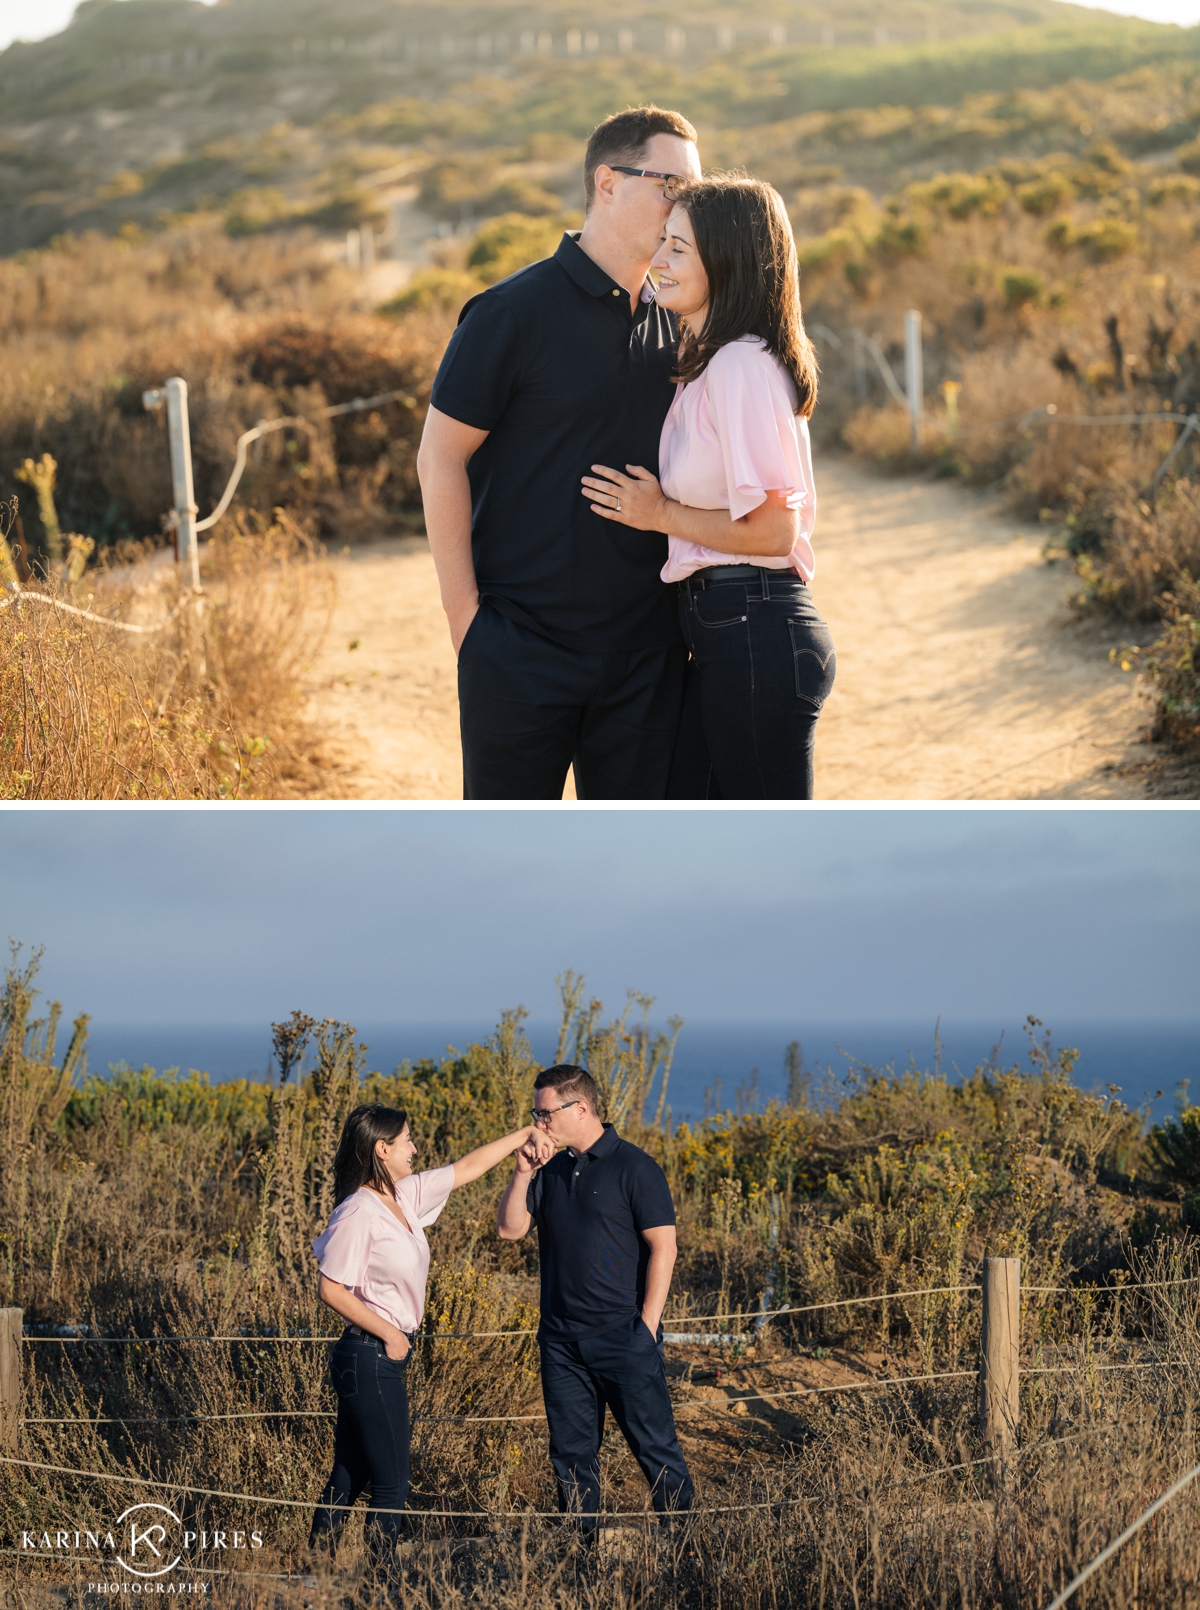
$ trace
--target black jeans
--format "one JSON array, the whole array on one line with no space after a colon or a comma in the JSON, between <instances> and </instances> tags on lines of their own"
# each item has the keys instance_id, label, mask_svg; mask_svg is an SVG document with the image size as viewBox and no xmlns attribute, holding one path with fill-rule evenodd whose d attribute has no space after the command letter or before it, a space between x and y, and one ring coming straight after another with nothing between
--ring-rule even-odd
<instances>
[{"instance_id":1,"label":"black jeans","mask_svg":"<svg viewBox=\"0 0 1200 1610\"><path fill-rule=\"evenodd\" d=\"M693 1487L677 1437L667 1386L661 1326L657 1343L639 1317L631 1323L598 1335L570 1340L540 1336L542 1386L549 1427L550 1458L557 1479L559 1510L579 1514L585 1535L596 1531L600 1494L598 1455L603 1436L607 1404L650 1485L653 1505L660 1516L690 1509L694 1500Z\"/></svg>"},{"instance_id":2,"label":"black jeans","mask_svg":"<svg viewBox=\"0 0 1200 1610\"><path fill-rule=\"evenodd\" d=\"M813 790L813 750L816 721L834 683L835 657L831 633L812 601L808 586L794 573L745 566L746 578L697 589L685 581L678 584L681 626L692 656L669 797L679 799L812 799Z\"/></svg>"},{"instance_id":3,"label":"black jeans","mask_svg":"<svg viewBox=\"0 0 1200 1610\"><path fill-rule=\"evenodd\" d=\"M373 1336L354 1336L347 1330L335 1345L331 1357L331 1374L338 1400L333 1469L312 1519L309 1548L325 1548L332 1556L355 1500L369 1485L371 1494L364 1532L372 1565L378 1572L390 1569L402 1531L402 1516L398 1512L405 1506L410 1476L410 1426L405 1376L411 1352L400 1362L388 1359L383 1341Z\"/></svg>"},{"instance_id":4,"label":"black jeans","mask_svg":"<svg viewBox=\"0 0 1200 1610\"><path fill-rule=\"evenodd\" d=\"M569 766L574 765L577 796L588 799L665 799L682 706L687 654L682 643L666 648L615 654L588 653L559 645L509 619L484 599L459 650L458 681L465 799L561 799Z\"/></svg>"}]
</instances>

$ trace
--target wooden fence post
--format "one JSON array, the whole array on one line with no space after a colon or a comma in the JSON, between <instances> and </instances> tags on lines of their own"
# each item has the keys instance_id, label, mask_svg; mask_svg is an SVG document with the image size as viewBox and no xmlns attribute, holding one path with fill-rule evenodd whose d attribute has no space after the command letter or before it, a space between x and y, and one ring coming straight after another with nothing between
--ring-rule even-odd
<instances>
[{"instance_id":1,"label":"wooden fence post","mask_svg":"<svg viewBox=\"0 0 1200 1610\"><path fill-rule=\"evenodd\" d=\"M980 1401L981 1432L988 1452L998 1454L1003 1462L1009 1457L1015 1445L1019 1424L1020 1259L985 1257L983 1266Z\"/></svg>"},{"instance_id":2,"label":"wooden fence post","mask_svg":"<svg viewBox=\"0 0 1200 1610\"><path fill-rule=\"evenodd\" d=\"M9 1454L16 1454L21 1410L21 1351L23 1335L23 1310L15 1308L0 1309L0 1442Z\"/></svg>"}]
</instances>

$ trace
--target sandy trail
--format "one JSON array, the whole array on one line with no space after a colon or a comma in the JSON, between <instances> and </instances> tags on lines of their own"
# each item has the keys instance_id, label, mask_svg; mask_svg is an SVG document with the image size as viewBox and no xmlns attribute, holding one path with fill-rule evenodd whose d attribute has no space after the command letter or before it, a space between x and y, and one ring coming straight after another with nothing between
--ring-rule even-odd
<instances>
[{"instance_id":1,"label":"sandy trail","mask_svg":"<svg viewBox=\"0 0 1200 1610\"><path fill-rule=\"evenodd\" d=\"M818 727L816 793L826 800L1114 799L1146 797L1140 773L1154 752L1140 739L1147 720L1130 678L1109 662L1107 648L1120 639L1071 622L1064 604L1072 580L1065 565L1045 565L1036 528L1016 521L996 504L948 483L886 480L843 459L828 458L819 466L816 600L831 625L838 653L837 683ZM338 602L326 648L312 675L310 713L336 740L345 792L363 799L453 799L462 797L455 672L429 549L422 538L407 537L359 548L331 561L338 577Z\"/></svg>"}]
</instances>

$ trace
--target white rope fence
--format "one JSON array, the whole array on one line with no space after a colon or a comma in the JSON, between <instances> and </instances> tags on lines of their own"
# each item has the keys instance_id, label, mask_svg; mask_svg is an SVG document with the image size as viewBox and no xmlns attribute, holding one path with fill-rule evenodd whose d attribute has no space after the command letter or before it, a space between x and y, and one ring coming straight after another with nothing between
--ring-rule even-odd
<instances>
[{"instance_id":1,"label":"white rope fence","mask_svg":"<svg viewBox=\"0 0 1200 1610\"><path fill-rule=\"evenodd\" d=\"M1058 1610L1069 1601L1078 1589L1152 1518L1200 1474L1200 1462L1180 1477L1151 1505L1097 1556L1051 1601L1045 1610Z\"/></svg>"},{"instance_id":2,"label":"white rope fence","mask_svg":"<svg viewBox=\"0 0 1200 1610\"><path fill-rule=\"evenodd\" d=\"M182 1495L231 1499L268 1506L315 1509L319 1500L283 1498L198 1488L115 1473L97 1472L2 1456L0 1463L43 1472L82 1477L104 1483L134 1484ZM567 1519L570 1512L529 1510L501 1511L497 1510L397 1509L381 1508L372 1511L377 1515L400 1514L410 1518L464 1518L480 1520L507 1519ZM849 1492L805 1494L747 1504L697 1507L687 1512L690 1516L748 1513L860 1496L861 1488ZM916 1485L941 1477L995 1463L1002 1456L992 1453L976 1459L929 1470L892 1485ZM645 1508L633 1511L600 1511L600 1519L648 1519L651 1512ZM1022 1457L1080 1435L1076 1433L1022 1450Z\"/></svg>"},{"instance_id":3,"label":"white rope fence","mask_svg":"<svg viewBox=\"0 0 1200 1610\"><path fill-rule=\"evenodd\" d=\"M27 591L9 582L6 589L7 596L0 600L0 611L14 604L30 601L42 603L51 606L56 610L122 631L137 634L152 634L162 630L177 616L187 600L182 598L163 620L153 625L145 625L123 622L67 603L61 599L40 593Z\"/></svg>"},{"instance_id":4,"label":"white rope fence","mask_svg":"<svg viewBox=\"0 0 1200 1610\"><path fill-rule=\"evenodd\" d=\"M694 1409L729 1412L735 1404L758 1402L772 1403L778 1400L923 1384L935 1381L978 1378L978 1368L910 1376L882 1377L818 1386L752 1393L715 1399L673 1399L673 1411ZM236 1421L240 1420L317 1418L336 1419L336 1410L280 1410L276 1411L242 1411L207 1415L22 1418L20 1424L27 1426L41 1425L168 1424ZM1100 1364L1081 1363L1020 1370L1022 1379L1047 1375L1179 1367L1168 1359ZM427 1416L415 1411L411 1417L413 1425L450 1424L508 1424L545 1422L545 1413L496 1416L483 1415Z\"/></svg>"},{"instance_id":5,"label":"white rope fence","mask_svg":"<svg viewBox=\"0 0 1200 1610\"><path fill-rule=\"evenodd\" d=\"M227 510L246 467L248 446L268 434L288 427L305 428L313 422L379 407L401 400L406 407L415 407L417 398L406 390L393 390L367 398L359 398L343 404L334 405L305 416L286 416L267 421L261 421L238 438L234 466L222 495L211 514L195 524L194 531L198 533L212 527Z\"/></svg>"},{"instance_id":6,"label":"white rope fence","mask_svg":"<svg viewBox=\"0 0 1200 1610\"><path fill-rule=\"evenodd\" d=\"M663 1325L696 1325L735 1320L759 1320L812 1313L882 1302L900 1302L923 1296L977 1292L982 1289L977 1283L950 1287L919 1288L761 1311L749 1310L698 1316L682 1315L663 1321ZM204 1336L168 1335L130 1336L45 1335L25 1334L25 1343L66 1345L75 1344L111 1345L229 1343L271 1344L302 1343L335 1343L341 1333L305 1334L274 1336L232 1333ZM1022 1286L1022 1295L1112 1296L1145 1290L1179 1287L1200 1283L1200 1277L1185 1277L1175 1280L1128 1283L1110 1286ZM510 1329L469 1332L434 1331L417 1334L417 1343L456 1339L493 1339L537 1335L537 1326Z\"/></svg>"},{"instance_id":7,"label":"white rope fence","mask_svg":"<svg viewBox=\"0 0 1200 1610\"><path fill-rule=\"evenodd\" d=\"M397 401L412 409L418 398L408 390L396 389L330 406L307 415L287 416L260 422L237 438L235 464L217 505L204 520L194 521L195 507L188 490L186 508L177 505L166 518L166 526L184 539L192 569L192 593L199 589L196 536L215 525L228 508L247 465L247 450L251 443L270 433L287 428L310 429L315 422L381 407ZM80 618L134 634L152 634L164 629L189 600L182 599L164 620L151 626L122 622L40 592L28 591L9 581L5 588L7 596L0 598L0 612L15 603L27 601L41 603ZM191 487L191 452L186 410L186 386L180 380L168 384L179 388L172 407L181 410L180 418L173 419L171 435L172 469L178 495L183 475L187 488ZM148 406L156 406L166 395L155 392L145 394Z\"/></svg>"}]
</instances>

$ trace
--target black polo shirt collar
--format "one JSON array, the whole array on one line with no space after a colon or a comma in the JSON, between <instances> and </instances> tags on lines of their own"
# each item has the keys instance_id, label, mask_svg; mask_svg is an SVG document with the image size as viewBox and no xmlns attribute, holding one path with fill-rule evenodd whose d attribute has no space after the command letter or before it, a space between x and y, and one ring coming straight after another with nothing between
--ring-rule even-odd
<instances>
[{"instance_id":1,"label":"black polo shirt collar","mask_svg":"<svg viewBox=\"0 0 1200 1610\"><path fill-rule=\"evenodd\" d=\"M576 1153L573 1148L568 1148L573 1156L577 1158L581 1156L590 1160L599 1160L611 1153L619 1143L619 1138L614 1126L610 1123L605 1123L602 1136L597 1140L591 1148L581 1153Z\"/></svg>"},{"instance_id":2,"label":"black polo shirt collar","mask_svg":"<svg viewBox=\"0 0 1200 1610\"><path fill-rule=\"evenodd\" d=\"M579 232L565 232L553 259L562 266L572 280L585 292L596 297L621 298L624 311L630 313L630 305L625 288L618 285L578 244ZM643 308L648 304L644 293L639 299L639 307ZM644 285L651 285L648 279Z\"/></svg>"}]
</instances>

